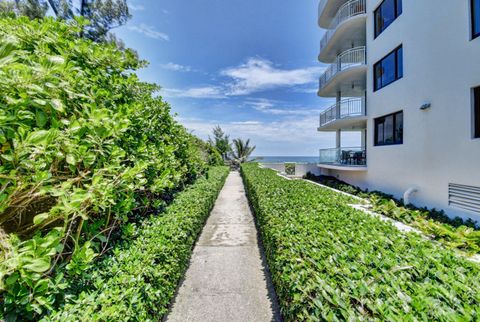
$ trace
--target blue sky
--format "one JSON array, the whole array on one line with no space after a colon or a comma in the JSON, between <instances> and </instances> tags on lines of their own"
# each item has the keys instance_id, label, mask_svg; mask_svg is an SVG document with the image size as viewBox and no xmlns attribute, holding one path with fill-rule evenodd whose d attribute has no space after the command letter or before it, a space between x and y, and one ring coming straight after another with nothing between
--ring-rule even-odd
<instances>
[{"instance_id":1,"label":"blue sky","mask_svg":"<svg viewBox=\"0 0 480 322\"><path fill-rule=\"evenodd\" d=\"M257 147L254 155L317 155L319 148L333 147L333 134L316 132L319 112L334 101L316 96L318 78L326 66L317 61L319 42L323 32L316 26L318 0L187 0L128 0L133 18L124 26L115 30L116 34L125 41L126 45L137 50L141 57L149 61L151 65L138 73L142 79L162 85L161 95L172 105L172 111L178 114L177 119L196 135L206 139L213 127L218 124L232 137L250 138Z\"/></svg>"}]
</instances>

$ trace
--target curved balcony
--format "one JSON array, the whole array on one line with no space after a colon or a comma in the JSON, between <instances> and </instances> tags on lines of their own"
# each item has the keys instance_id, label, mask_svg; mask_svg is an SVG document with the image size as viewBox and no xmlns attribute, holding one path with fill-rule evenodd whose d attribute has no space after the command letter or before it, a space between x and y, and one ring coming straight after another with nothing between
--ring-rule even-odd
<instances>
[{"instance_id":1,"label":"curved balcony","mask_svg":"<svg viewBox=\"0 0 480 322\"><path fill-rule=\"evenodd\" d=\"M341 6L345 4L349 0L320 0L318 8L318 25L322 28L329 29L332 22L336 14Z\"/></svg>"},{"instance_id":2,"label":"curved balcony","mask_svg":"<svg viewBox=\"0 0 480 322\"><path fill-rule=\"evenodd\" d=\"M365 47L357 47L346 51L339 55L334 63L329 66L319 79L319 88L318 95L322 97L336 97L337 92L341 92L342 96L347 96L351 97L364 96L364 92L366 87L366 73L367 69L366 62L366 51Z\"/></svg>"},{"instance_id":3,"label":"curved balcony","mask_svg":"<svg viewBox=\"0 0 480 322\"><path fill-rule=\"evenodd\" d=\"M324 111L320 115L320 124L318 130L321 131L334 131L338 129L364 129L366 125L367 116L366 118L365 99L363 98L349 98L338 102Z\"/></svg>"},{"instance_id":4,"label":"curved balcony","mask_svg":"<svg viewBox=\"0 0 480 322\"><path fill-rule=\"evenodd\" d=\"M320 45L320 51L319 60L323 62L329 62L333 61L338 53L354 46L365 45L366 39L366 0L350 0L341 6L338 10L335 16L331 22L329 28L321 40Z\"/></svg>"}]
</instances>

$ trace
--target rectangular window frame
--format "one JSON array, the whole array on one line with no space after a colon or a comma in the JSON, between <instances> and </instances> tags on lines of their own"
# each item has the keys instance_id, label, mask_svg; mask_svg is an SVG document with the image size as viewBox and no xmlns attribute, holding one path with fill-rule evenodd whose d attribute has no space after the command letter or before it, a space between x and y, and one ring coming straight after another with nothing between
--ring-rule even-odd
<instances>
[{"instance_id":1,"label":"rectangular window frame","mask_svg":"<svg viewBox=\"0 0 480 322\"><path fill-rule=\"evenodd\" d=\"M374 146L384 146L399 145L403 145L404 142L403 137L403 132L405 131L402 131L402 137L398 140L396 132L397 115L402 114L402 120L404 125L404 112L405 111L401 110L396 112L381 116L374 119ZM378 139L378 125L382 123L384 123L379 121L383 121L390 116L393 116L393 122L392 126L393 132L393 142L391 143L379 143L377 139ZM385 138L385 133L383 133L383 137ZM384 130L385 132L385 128L384 126Z\"/></svg>"},{"instance_id":2,"label":"rectangular window frame","mask_svg":"<svg viewBox=\"0 0 480 322\"><path fill-rule=\"evenodd\" d=\"M476 33L475 28L476 20L476 15L478 15L478 17L477 19L480 19L480 7L478 8L476 8L476 6L474 4L476 0L470 0L471 18L471 28L472 40L477 39L475 38L480 37L480 31L479 29ZM477 12L478 10L478 14Z\"/></svg>"},{"instance_id":3,"label":"rectangular window frame","mask_svg":"<svg viewBox=\"0 0 480 322\"><path fill-rule=\"evenodd\" d=\"M374 92L375 92L393 83L402 78L403 78L404 74L403 69L404 63L403 54L403 44L402 44L390 52L381 59L374 64L373 69L373 82L374 82L373 86ZM385 84L382 83L378 88L377 86L377 76L376 74L377 70L377 66L378 66L387 58L394 53L395 53L395 78L391 81ZM400 72L399 67L399 52L401 52L402 54L402 69Z\"/></svg>"},{"instance_id":4,"label":"rectangular window frame","mask_svg":"<svg viewBox=\"0 0 480 322\"><path fill-rule=\"evenodd\" d=\"M382 7L387 0L383 0L377 7L374 11L374 39L375 39L381 35L403 12L403 5L402 0L393 0L394 2L394 18L387 26L383 26L381 30L377 32L377 16L382 8Z\"/></svg>"},{"instance_id":5,"label":"rectangular window frame","mask_svg":"<svg viewBox=\"0 0 480 322\"><path fill-rule=\"evenodd\" d=\"M472 133L473 139L480 139L480 86L479 86L472 88Z\"/></svg>"}]
</instances>

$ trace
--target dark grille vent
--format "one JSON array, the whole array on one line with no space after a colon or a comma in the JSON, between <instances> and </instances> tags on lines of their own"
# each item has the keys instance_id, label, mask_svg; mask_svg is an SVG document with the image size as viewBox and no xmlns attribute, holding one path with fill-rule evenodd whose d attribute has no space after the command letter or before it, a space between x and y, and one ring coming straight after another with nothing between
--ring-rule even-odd
<instances>
[{"instance_id":1,"label":"dark grille vent","mask_svg":"<svg viewBox=\"0 0 480 322\"><path fill-rule=\"evenodd\" d=\"M449 183L449 205L458 208L478 213L480 213L480 187Z\"/></svg>"}]
</instances>

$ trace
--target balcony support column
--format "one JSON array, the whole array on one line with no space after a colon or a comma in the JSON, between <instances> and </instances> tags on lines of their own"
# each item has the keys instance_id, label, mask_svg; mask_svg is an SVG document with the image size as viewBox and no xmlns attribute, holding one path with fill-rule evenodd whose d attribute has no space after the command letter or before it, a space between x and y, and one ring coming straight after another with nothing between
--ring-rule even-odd
<instances>
[{"instance_id":1,"label":"balcony support column","mask_svg":"<svg viewBox=\"0 0 480 322\"><path fill-rule=\"evenodd\" d=\"M364 129L363 129L359 132L361 132L361 146L364 151L366 148L366 131L368 130Z\"/></svg>"},{"instance_id":2,"label":"balcony support column","mask_svg":"<svg viewBox=\"0 0 480 322\"><path fill-rule=\"evenodd\" d=\"M341 117L341 111L340 113L341 107L341 91L337 91L336 96L336 118L338 121Z\"/></svg>"},{"instance_id":3,"label":"balcony support column","mask_svg":"<svg viewBox=\"0 0 480 322\"><path fill-rule=\"evenodd\" d=\"M341 129L337 129L339 130L336 130L336 148L339 149L341 148Z\"/></svg>"}]
</instances>

